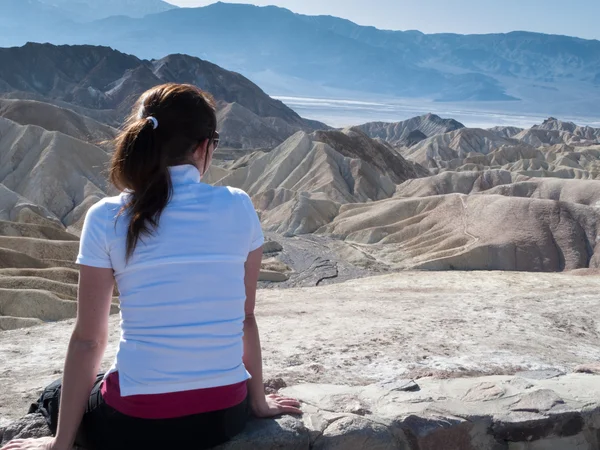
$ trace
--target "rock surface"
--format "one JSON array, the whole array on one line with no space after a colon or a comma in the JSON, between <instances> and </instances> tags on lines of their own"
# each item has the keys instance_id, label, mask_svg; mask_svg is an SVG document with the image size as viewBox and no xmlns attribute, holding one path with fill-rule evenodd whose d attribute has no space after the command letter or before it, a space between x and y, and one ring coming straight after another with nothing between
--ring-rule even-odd
<instances>
[{"instance_id":1,"label":"rock surface","mask_svg":"<svg viewBox=\"0 0 600 450\"><path fill-rule=\"evenodd\" d=\"M13 121L22 125L35 125L50 131L57 131L80 140L98 145L111 140L116 136L117 130L71 110L46 103L28 100L20 100L0 99L0 116Z\"/></svg>"},{"instance_id":2,"label":"rock surface","mask_svg":"<svg viewBox=\"0 0 600 450\"><path fill-rule=\"evenodd\" d=\"M550 370L568 373L578 366L600 361L600 334L598 330L600 278L593 276L499 272L483 273L447 273L407 272L311 288L258 291L257 312L263 345L266 378L280 378L289 386L307 383L361 386L432 376L440 378ZM0 333L0 417L13 420L22 416L30 402L34 401L42 388L60 376L73 321L68 321ZM110 319L110 343L102 367L111 365L119 337L118 316ZM372 406L359 404L356 410L371 410ZM398 386L388 386L384 388L395 393ZM478 398L484 394L473 392L470 398Z\"/></svg>"},{"instance_id":3,"label":"rock surface","mask_svg":"<svg viewBox=\"0 0 600 450\"><path fill-rule=\"evenodd\" d=\"M326 450L470 450L559 449L596 450L600 448L600 376L572 374L544 379L524 373L514 376L492 376L476 378L441 380L430 378L421 378L412 390L392 390L384 385L376 384L358 387L338 385L301 384L281 389L282 394L297 398L302 402L303 415L299 417L285 416L270 420L252 420L243 433L217 449L222 450L270 449ZM45 436L50 434L42 415L32 414L13 422L0 431L0 442L7 443L12 439Z\"/></svg>"},{"instance_id":4,"label":"rock surface","mask_svg":"<svg viewBox=\"0 0 600 450\"><path fill-rule=\"evenodd\" d=\"M0 117L0 160L2 167L0 188L7 191L2 197L1 207L3 211L0 217L4 220L19 221L19 210L27 207L39 216L38 220L54 221L67 226L71 226L83 220L88 208L100 199L115 192L108 182L103 171L106 167L109 157L105 150L57 131L51 132L34 125L20 125L10 120Z\"/></svg>"},{"instance_id":5,"label":"rock surface","mask_svg":"<svg viewBox=\"0 0 600 450\"><path fill-rule=\"evenodd\" d=\"M338 213L341 204L356 202L367 202L391 197L395 192L397 184L411 178L428 175L426 170L406 160L386 146L371 139L361 132L346 130L309 133L298 132L270 152L254 158L245 165L234 169L216 184L240 187L252 195L256 208L262 212L261 217L264 229L290 236L311 233L332 220Z\"/></svg>"},{"instance_id":6,"label":"rock surface","mask_svg":"<svg viewBox=\"0 0 600 450\"><path fill-rule=\"evenodd\" d=\"M505 170L488 170L484 171L443 172L436 175L411 179L397 186L393 198L372 202L341 205L335 219L315 231L320 236L343 240L345 245L337 246L346 259L361 267L372 265L374 260L390 269L558 271L597 267L600 261L597 244L599 230L600 180L590 180L530 177Z\"/></svg>"}]
</instances>

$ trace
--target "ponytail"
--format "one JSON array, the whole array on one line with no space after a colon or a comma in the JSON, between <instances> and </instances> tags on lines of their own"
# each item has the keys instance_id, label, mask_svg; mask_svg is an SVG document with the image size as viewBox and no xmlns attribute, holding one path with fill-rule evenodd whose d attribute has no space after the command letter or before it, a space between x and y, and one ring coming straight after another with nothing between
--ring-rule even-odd
<instances>
[{"instance_id":1,"label":"ponytail","mask_svg":"<svg viewBox=\"0 0 600 450\"><path fill-rule=\"evenodd\" d=\"M161 156L155 133L153 122L147 119L139 119L133 123L117 138L115 155L122 155L111 168L110 179L120 189L127 189L131 191L127 202L121 210L120 214L129 213L129 222L126 243L126 251L127 261L131 257L142 235L150 235L154 229L158 227L160 217L170 198L172 189L170 176L167 165ZM119 174L126 174L127 185L123 184Z\"/></svg>"},{"instance_id":2,"label":"ponytail","mask_svg":"<svg viewBox=\"0 0 600 450\"><path fill-rule=\"evenodd\" d=\"M116 141L110 169L110 180L119 190L129 190L127 201L118 215L128 214L129 218L126 242L126 260L131 258L142 236L151 235L159 225L160 218L172 195L172 184L168 166L189 163L191 155L202 140L210 136L210 129L216 130L216 118L212 98L194 86L173 84L160 86L143 95ZM152 116L146 115L145 111L152 112Z\"/></svg>"}]
</instances>

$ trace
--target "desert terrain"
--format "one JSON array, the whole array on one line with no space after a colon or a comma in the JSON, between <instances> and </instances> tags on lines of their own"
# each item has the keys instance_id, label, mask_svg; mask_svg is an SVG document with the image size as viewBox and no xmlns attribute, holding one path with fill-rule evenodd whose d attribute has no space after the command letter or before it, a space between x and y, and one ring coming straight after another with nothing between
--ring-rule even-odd
<instances>
[{"instance_id":1,"label":"desert terrain","mask_svg":"<svg viewBox=\"0 0 600 450\"><path fill-rule=\"evenodd\" d=\"M262 338L266 385L302 399L304 414L301 419L286 417L277 420L275 429L266 422L254 423L232 448L279 448L283 439L287 448L405 449L522 448L501 446L518 439L510 433L541 433L533 439L540 448L567 448L596 449L597 441L587 440L585 428L600 416L600 375L577 373L582 363L600 360L600 326L599 277L586 271L573 274L548 274L513 272L433 272L423 271L390 274L319 287L259 290L257 312ZM0 333L0 428L12 436L46 433L43 422L19 421L44 386L61 375L65 351L73 324L72 320ZM111 365L119 338L118 317L110 320L111 340L103 362L104 369ZM559 424L572 417L576 410L582 425L573 434ZM411 437L422 443L445 441L448 446L408 447ZM486 431L486 419L497 424L494 432ZM465 447L465 434L473 437L473 447Z\"/></svg>"},{"instance_id":2,"label":"desert terrain","mask_svg":"<svg viewBox=\"0 0 600 450\"><path fill-rule=\"evenodd\" d=\"M0 51L6 70L0 73L0 342L0 441L47 431L33 418L20 419L43 386L59 376L76 306L78 272L75 262L84 215L97 200L116 193L105 177L112 139L135 98L147 88L166 81L193 82L215 94L224 143L203 182L242 188L251 196L267 237L258 298L267 387L299 396L307 413L300 419L285 418L255 426L235 448L256 448L258 438L263 448L442 449L428 442L468 428L470 448L457 437L450 448L530 449L555 448L598 449L600 414L599 380L592 366L600 361L600 237L600 130L550 118L532 128L500 127L477 129L431 114L396 123L376 122L338 130L302 117L240 75L183 54L147 61L103 47L30 45ZM115 290L110 344L103 365L109 367L118 338L118 294ZM44 63L43 79L30 76L42 54ZM531 442L510 434L525 432L538 423ZM448 403L469 409L460 416ZM570 427L569 414L577 416L577 427ZM285 431L279 442L272 426ZM440 425L445 433L430 437Z\"/></svg>"}]
</instances>

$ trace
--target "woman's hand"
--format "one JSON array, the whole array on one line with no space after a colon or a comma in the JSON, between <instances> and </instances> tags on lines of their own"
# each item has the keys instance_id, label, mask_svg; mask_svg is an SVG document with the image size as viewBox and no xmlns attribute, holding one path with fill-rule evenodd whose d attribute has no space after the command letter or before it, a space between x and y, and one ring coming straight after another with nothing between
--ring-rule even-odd
<instances>
[{"instance_id":1,"label":"woman's hand","mask_svg":"<svg viewBox=\"0 0 600 450\"><path fill-rule=\"evenodd\" d=\"M283 414L302 414L302 412L299 408L300 402L294 398L284 397L276 394L272 394L265 397L252 405L252 410L255 416L259 418L267 418Z\"/></svg>"},{"instance_id":2,"label":"woman's hand","mask_svg":"<svg viewBox=\"0 0 600 450\"><path fill-rule=\"evenodd\" d=\"M1 450L64 450L59 448L56 444L55 438L51 437L43 437L45 438L33 439L17 439L10 442L0 449Z\"/></svg>"}]
</instances>

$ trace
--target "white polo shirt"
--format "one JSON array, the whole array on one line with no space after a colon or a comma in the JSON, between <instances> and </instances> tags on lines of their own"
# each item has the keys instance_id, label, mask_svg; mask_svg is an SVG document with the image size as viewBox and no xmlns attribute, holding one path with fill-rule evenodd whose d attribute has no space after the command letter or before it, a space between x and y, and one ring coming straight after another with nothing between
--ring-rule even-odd
<instances>
[{"instance_id":1,"label":"white polo shirt","mask_svg":"<svg viewBox=\"0 0 600 450\"><path fill-rule=\"evenodd\" d=\"M174 195L161 216L159 227L153 236L143 236L129 262L125 261L128 215L117 216L128 194L103 199L88 211L82 233L77 264L113 269L120 295L122 333L114 365L109 372L118 371L122 396L177 392L237 384L251 377L242 364L244 307L245 301L244 266L248 253L260 247L264 241L259 219L249 197L244 191L229 187L214 187L200 182L200 172L192 165L170 167Z\"/></svg>"}]
</instances>

